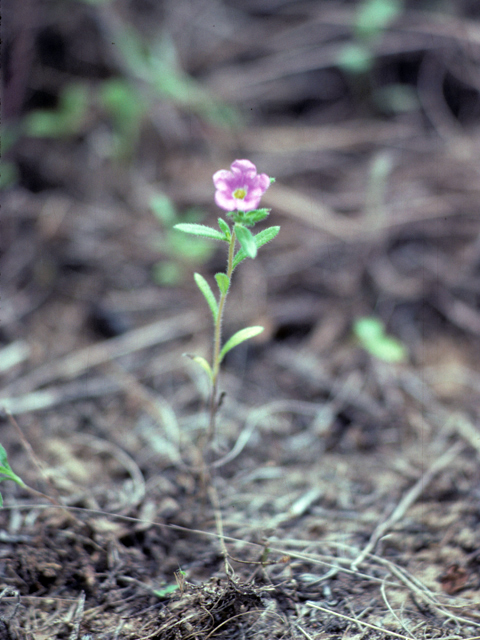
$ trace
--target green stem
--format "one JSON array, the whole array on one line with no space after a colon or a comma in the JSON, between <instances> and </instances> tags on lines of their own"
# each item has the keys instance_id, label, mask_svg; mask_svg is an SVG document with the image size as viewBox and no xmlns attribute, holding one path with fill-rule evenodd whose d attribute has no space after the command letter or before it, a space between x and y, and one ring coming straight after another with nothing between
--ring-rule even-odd
<instances>
[{"instance_id":1,"label":"green stem","mask_svg":"<svg viewBox=\"0 0 480 640\"><path fill-rule=\"evenodd\" d=\"M214 339L212 363L212 384L210 400L210 412L209 425L207 435L207 442L211 442L214 436L215 432L216 415L218 408L217 394L218 390L218 379L220 367L220 357L222 330L222 324L226 298L228 294L229 288L225 293L221 293L218 306L218 312L214 328ZM230 282L233 271L233 263L236 241L236 236L234 231L232 230L231 240L230 240L228 253L227 268L226 274Z\"/></svg>"}]
</instances>

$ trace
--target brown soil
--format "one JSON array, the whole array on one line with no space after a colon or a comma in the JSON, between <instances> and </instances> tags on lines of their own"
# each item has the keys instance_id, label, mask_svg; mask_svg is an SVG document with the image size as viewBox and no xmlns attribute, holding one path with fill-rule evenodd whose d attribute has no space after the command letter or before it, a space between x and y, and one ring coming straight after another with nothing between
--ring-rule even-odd
<instances>
[{"instance_id":1,"label":"brown soil","mask_svg":"<svg viewBox=\"0 0 480 640\"><path fill-rule=\"evenodd\" d=\"M0 638L7 640L175 640L242 639L389 640L394 638L460 640L480 638L480 379L479 18L476 2L444 3L445 14L419 12L435 3L406 3L405 10L372 45L374 65L361 76L350 76L337 65L344 46L354 41L354 6L348 2L214 1L123 1L98 4L33 2L6 7L4 125L23 124L35 109L54 107L64 87L79 81L89 88L88 107L76 129L53 138L22 135L4 157L18 174L4 194L1 219L0 438L14 470L32 490L3 481L0 541ZM226 336L247 325L263 324L265 333L228 354L220 382L224 395L215 441L203 460L199 447L207 422L204 376L182 353L209 355L211 329L208 311L191 275L198 270L211 282L226 260L221 246L202 261L173 252L171 238L148 207L153 192L167 193L183 220L192 206L201 207L207 224L216 224L211 175L237 158L249 158L277 181L263 198L281 234L236 271L224 326ZM163 46L178 53L177 68L193 76L204 94L158 95L143 113L137 132L120 155L112 156L114 125L98 98L105 79L120 77L132 82L144 102L152 87L126 61L118 46L124 25L134 26L147 44L164 34ZM374 315L409 352L405 363L387 363L367 352L353 335L355 320ZM399 83L415 98L406 111L381 101ZM175 269L176 286L160 285L154 275L159 263ZM235 124L219 125L226 112ZM225 107L211 107L212 95Z\"/></svg>"}]
</instances>

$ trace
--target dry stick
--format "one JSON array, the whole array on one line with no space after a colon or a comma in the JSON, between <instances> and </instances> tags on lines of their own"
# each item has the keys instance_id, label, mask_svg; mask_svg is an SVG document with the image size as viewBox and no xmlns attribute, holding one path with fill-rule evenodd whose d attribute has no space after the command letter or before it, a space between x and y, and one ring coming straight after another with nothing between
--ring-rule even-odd
<instances>
[{"instance_id":1,"label":"dry stick","mask_svg":"<svg viewBox=\"0 0 480 640\"><path fill-rule=\"evenodd\" d=\"M467 442L475 449L480 458L480 431L474 427L466 415L458 413L460 414L455 415L453 421L455 431Z\"/></svg>"},{"instance_id":2,"label":"dry stick","mask_svg":"<svg viewBox=\"0 0 480 640\"><path fill-rule=\"evenodd\" d=\"M391 515L383 522L378 525L366 546L356 559L352 562L351 566L352 570L356 570L357 568L374 549L380 538L402 518L410 507L420 496L433 479L444 467L448 466L459 453L463 450L465 446L463 442L457 442L455 445L445 452L430 467L415 484L403 497Z\"/></svg>"},{"instance_id":3,"label":"dry stick","mask_svg":"<svg viewBox=\"0 0 480 640\"><path fill-rule=\"evenodd\" d=\"M133 375L118 364L113 362L104 370L114 377L127 396L141 403L142 409L147 413L160 425L164 428L168 441L172 443L173 453L170 449L167 453L173 464L177 464L186 467L180 455L181 433L176 420L173 426L165 418L164 412L166 407L171 408L168 404L162 397L155 394Z\"/></svg>"},{"instance_id":4,"label":"dry stick","mask_svg":"<svg viewBox=\"0 0 480 640\"><path fill-rule=\"evenodd\" d=\"M396 619L397 623L405 630L409 637L415 640L411 633L404 623L396 613L388 600L385 585L386 581L385 578L380 586L380 592L382 596L384 602L393 618Z\"/></svg>"},{"instance_id":5,"label":"dry stick","mask_svg":"<svg viewBox=\"0 0 480 640\"><path fill-rule=\"evenodd\" d=\"M72 378L94 367L114 359L188 334L203 329L203 323L195 312L182 314L167 320L161 320L131 331L121 336L78 350L51 363L41 366L28 374L23 379L17 380L2 391L2 397L7 397L14 390L17 394L19 388L24 393L61 378Z\"/></svg>"},{"instance_id":6,"label":"dry stick","mask_svg":"<svg viewBox=\"0 0 480 640\"><path fill-rule=\"evenodd\" d=\"M18 415L52 408L52 407L71 402L88 398L95 398L115 393L118 389L118 385L99 377L95 378L90 378L87 384L82 380L35 391L18 396L5 398L0 398L0 411L8 412L12 415Z\"/></svg>"},{"instance_id":7,"label":"dry stick","mask_svg":"<svg viewBox=\"0 0 480 640\"><path fill-rule=\"evenodd\" d=\"M456 622L461 622L478 627L480 624L470 619L459 616L449 611L436 599L436 595L432 592L420 581L410 574L404 569L398 566L393 563L378 556L371 556L375 561L388 568L391 574L395 576L409 589L419 597L426 601L440 615Z\"/></svg>"}]
</instances>

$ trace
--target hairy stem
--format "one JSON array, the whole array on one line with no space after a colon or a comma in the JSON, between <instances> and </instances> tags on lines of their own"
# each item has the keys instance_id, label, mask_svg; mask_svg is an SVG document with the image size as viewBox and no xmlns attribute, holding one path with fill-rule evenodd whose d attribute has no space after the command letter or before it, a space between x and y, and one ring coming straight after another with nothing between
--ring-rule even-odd
<instances>
[{"instance_id":1,"label":"hairy stem","mask_svg":"<svg viewBox=\"0 0 480 640\"><path fill-rule=\"evenodd\" d=\"M229 290L228 288L225 293L221 293L218 306L218 312L214 328L214 338L212 364L212 370L213 374L210 401L210 410L209 425L207 435L207 442L211 442L215 434L216 415L218 408L217 394L218 392L218 381L220 366L220 356L222 332L222 325L225 303ZM231 280L233 269L233 263L236 241L236 236L233 230L229 245L226 276Z\"/></svg>"}]
</instances>

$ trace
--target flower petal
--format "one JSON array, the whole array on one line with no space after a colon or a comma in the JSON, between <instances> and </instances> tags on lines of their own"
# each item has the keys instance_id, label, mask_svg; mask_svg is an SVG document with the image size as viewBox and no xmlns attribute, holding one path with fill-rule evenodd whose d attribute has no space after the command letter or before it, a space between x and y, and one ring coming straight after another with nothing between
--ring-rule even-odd
<instances>
[{"instance_id":1,"label":"flower petal","mask_svg":"<svg viewBox=\"0 0 480 640\"><path fill-rule=\"evenodd\" d=\"M233 211L237 209L237 206L240 201L236 199L228 192L220 191L216 191L215 196L215 203L221 208L227 211Z\"/></svg>"},{"instance_id":2,"label":"flower petal","mask_svg":"<svg viewBox=\"0 0 480 640\"><path fill-rule=\"evenodd\" d=\"M219 170L213 176L213 180L216 190L215 197L215 201L218 206L229 211L235 210L244 211L248 211L257 208L261 198L270 185L270 178L265 174L257 174L256 166L250 161L246 159L234 160L231 166L231 171L225 170ZM244 195L242 198L239 193Z\"/></svg>"},{"instance_id":3,"label":"flower petal","mask_svg":"<svg viewBox=\"0 0 480 640\"><path fill-rule=\"evenodd\" d=\"M253 173L255 176L257 172L256 167L252 162L246 159L236 160L231 164L231 168L233 172L239 171L243 174Z\"/></svg>"}]
</instances>

